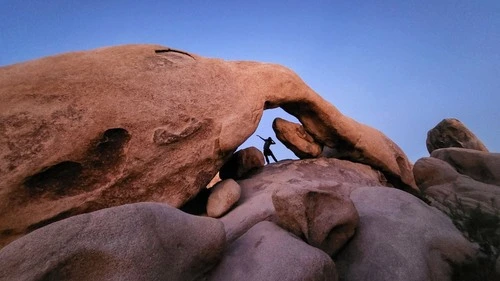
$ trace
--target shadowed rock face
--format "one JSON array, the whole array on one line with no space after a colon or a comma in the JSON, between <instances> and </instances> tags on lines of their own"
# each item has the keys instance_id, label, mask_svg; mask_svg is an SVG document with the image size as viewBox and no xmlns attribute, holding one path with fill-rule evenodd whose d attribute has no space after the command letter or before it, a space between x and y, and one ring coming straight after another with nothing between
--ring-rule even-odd
<instances>
[{"instance_id":1,"label":"shadowed rock face","mask_svg":"<svg viewBox=\"0 0 500 281\"><path fill-rule=\"evenodd\" d=\"M394 185L403 188L415 188L411 166L400 148L378 131L348 118L314 92L293 71L277 65L249 62L229 62L171 51L155 52L166 47L151 45L127 45L82 52L68 53L0 68L0 216L0 246L32 230L52 222L77 214L132 202L147 201L165 202L178 207L198 193L213 177L227 159L256 129L264 109L279 107L298 118L306 130L317 142L344 152L344 158L368 164L383 172Z\"/></svg>"}]
</instances>

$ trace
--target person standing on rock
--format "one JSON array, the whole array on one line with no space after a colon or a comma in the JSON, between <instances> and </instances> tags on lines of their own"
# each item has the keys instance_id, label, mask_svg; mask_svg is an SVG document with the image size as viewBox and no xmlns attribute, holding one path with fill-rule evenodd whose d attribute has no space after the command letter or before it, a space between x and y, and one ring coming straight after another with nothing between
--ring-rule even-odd
<instances>
[{"instance_id":1,"label":"person standing on rock","mask_svg":"<svg viewBox=\"0 0 500 281\"><path fill-rule=\"evenodd\" d=\"M270 137L269 137L266 139L262 138L261 136L257 135L260 138L265 142L263 148L264 154L267 164L271 163L270 162L268 156L271 156L275 162L279 162L278 161L274 155L270 148L271 145L276 144L272 138Z\"/></svg>"}]
</instances>

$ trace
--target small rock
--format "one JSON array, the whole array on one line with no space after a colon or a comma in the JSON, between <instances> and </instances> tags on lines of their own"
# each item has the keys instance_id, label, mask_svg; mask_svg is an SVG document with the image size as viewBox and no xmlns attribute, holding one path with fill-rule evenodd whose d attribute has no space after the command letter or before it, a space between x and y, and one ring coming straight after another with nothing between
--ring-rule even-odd
<instances>
[{"instance_id":1,"label":"small rock","mask_svg":"<svg viewBox=\"0 0 500 281\"><path fill-rule=\"evenodd\" d=\"M347 197L343 196L332 188L328 190L322 190L315 188L292 188L279 189L272 195L272 199L278 219L278 225L300 237L304 238L307 243L322 250L331 256L336 254L337 252L354 234L359 221L358 213L351 200Z\"/></svg>"},{"instance_id":2,"label":"small rock","mask_svg":"<svg viewBox=\"0 0 500 281\"><path fill-rule=\"evenodd\" d=\"M435 150L441 148L456 147L461 148L465 148L488 152L488 150L484 144L461 122L457 119L453 118L444 119L427 133L426 145L429 153L431 153Z\"/></svg>"},{"instance_id":3,"label":"small rock","mask_svg":"<svg viewBox=\"0 0 500 281\"><path fill-rule=\"evenodd\" d=\"M218 183L212 188L212 192L208 198L207 207L207 212L208 216L212 217L217 218L229 211L232 206L237 203L240 198L241 194L241 188L238 183L231 179L227 179Z\"/></svg>"},{"instance_id":4,"label":"small rock","mask_svg":"<svg viewBox=\"0 0 500 281\"><path fill-rule=\"evenodd\" d=\"M300 281L304 280L313 281L317 280L334 281L338 279L334 262L327 254L315 248L310 246L293 236L289 233L270 222L260 222L254 226L243 235L229 246L222 260L213 271L210 276L209 281L231 281L235 280L242 281L248 280L271 281L281 280L294 281Z\"/></svg>"},{"instance_id":5,"label":"small rock","mask_svg":"<svg viewBox=\"0 0 500 281\"><path fill-rule=\"evenodd\" d=\"M221 179L226 179L230 178L235 179L240 179L248 173L253 170L259 168L264 167L264 157L261 151L254 147L250 147L238 151L232 155L230 159L222 166L220 170L219 175Z\"/></svg>"}]
</instances>

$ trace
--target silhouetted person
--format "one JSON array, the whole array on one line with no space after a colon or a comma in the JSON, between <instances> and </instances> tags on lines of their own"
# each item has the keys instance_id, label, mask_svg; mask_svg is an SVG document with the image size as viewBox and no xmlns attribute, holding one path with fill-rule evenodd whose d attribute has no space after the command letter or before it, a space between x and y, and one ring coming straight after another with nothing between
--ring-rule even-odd
<instances>
[{"instance_id":1,"label":"silhouetted person","mask_svg":"<svg viewBox=\"0 0 500 281\"><path fill-rule=\"evenodd\" d=\"M265 142L263 148L264 154L267 164L271 163L270 162L268 156L271 156L275 162L278 162L276 158L270 148L271 145L276 144L272 138L270 137L269 137L266 139L262 138L261 136L257 135L260 138Z\"/></svg>"}]
</instances>

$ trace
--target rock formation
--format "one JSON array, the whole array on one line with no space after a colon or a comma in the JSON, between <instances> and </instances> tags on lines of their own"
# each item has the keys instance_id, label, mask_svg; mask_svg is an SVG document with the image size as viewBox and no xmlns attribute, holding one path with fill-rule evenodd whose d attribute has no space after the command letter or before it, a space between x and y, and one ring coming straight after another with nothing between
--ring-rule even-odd
<instances>
[{"instance_id":1,"label":"rock formation","mask_svg":"<svg viewBox=\"0 0 500 281\"><path fill-rule=\"evenodd\" d=\"M265 164L263 155L261 151L254 147L250 147L238 151L231 156L224 165L220 169L219 175L221 179L240 179L246 175L253 170L263 167Z\"/></svg>"},{"instance_id":2,"label":"rock formation","mask_svg":"<svg viewBox=\"0 0 500 281\"><path fill-rule=\"evenodd\" d=\"M430 153L437 149L442 148L454 147L471 149L488 152L488 150L484 144L461 122L457 119L453 118L448 118L443 120L427 133L426 145L429 152Z\"/></svg>"},{"instance_id":3,"label":"rock formation","mask_svg":"<svg viewBox=\"0 0 500 281\"><path fill-rule=\"evenodd\" d=\"M273 122L272 126L277 138L300 159L310 158L314 158L318 157L321 153L322 147L314 141L313 137L308 134L300 124L293 123L280 118L276 118Z\"/></svg>"},{"instance_id":4,"label":"rock formation","mask_svg":"<svg viewBox=\"0 0 500 281\"><path fill-rule=\"evenodd\" d=\"M133 202L148 201L165 202L178 208L204 188L234 151L255 131L264 110L279 107L298 118L305 130L317 143L343 151L343 158L367 164L382 172L393 185L411 191L417 190L409 162L400 148L379 131L346 117L312 90L292 71L278 65L204 58L200 56L155 45L127 45L59 55L0 68L0 194L0 246L35 229L55 221L78 214Z\"/></svg>"},{"instance_id":5,"label":"rock formation","mask_svg":"<svg viewBox=\"0 0 500 281\"><path fill-rule=\"evenodd\" d=\"M435 150L431 153L431 157L443 160L449 164L459 173L468 176L477 181L500 186L500 153L490 153L476 150L455 148L446 148L444 149L439 149Z\"/></svg>"},{"instance_id":6,"label":"rock formation","mask_svg":"<svg viewBox=\"0 0 500 281\"><path fill-rule=\"evenodd\" d=\"M486 183L475 180L468 176L458 172L448 163L437 158L431 157L427 157L418 160L415 164L414 171L417 182L422 190L432 201L432 205L449 214L450 209L464 208L470 212L472 210L480 206L482 211L493 215L500 212L500 186ZM470 152L464 151L466 155Z\"/></svg>"},{"instance_id":7,"label":"rock formation","mask_svg":"<svg viewBox=\"0 0 500 281\"><path fill-rule=\"evenodd\" d=\"M356 209L348 196L343 196L340 192L336 192L334 188L323 188L326 190L311 188L285 188L277 190L273 193L272 198L273 204L276 211L277 221L280 226L301 238L305 239L309 245L319 248L331 256L336 254L339 249L343 247L354 234L359 221L359 217Z\"/></svg>"},{"instance_id":8,"label":"rock formation","mask_svg":"<svg viewBox=\"0 0 500 281\"><path fill-rule=\"evenodd\" d=\"M238 183L231 179L227 179L218 183L212 188L212 192L208 198L207 205L207 212L208 216L212 217L217 218L221 216L227 212L233 205L237 203L241 195L241 188Z\"/></svg>"},{"instance_id":9,"label":"rock formation","mask_svg":"<svg viewBox=\"0 0 500 281\"><path fill-rule=\"evenodd\" d=\"M431 207L414 197L395 189L376 187L367 187L354 190L350 196L360 216L360 223L355 236L342 250L335 259L338 269L340 280L351 281L377 280L440 281L451 280L451 272L450 263L459 263L475 253L475 249L471 243L467 241L455 227L449 218L439 211Z\"/></svg>"},{"instance_id":10,"label":"rock formation","mask_svg":"<svg viewBox=\"0 0 500 281\"><path fill-rule=\"evenodd\" d=\"M11 243L0 251L0 280L152 280L200 280L220 259L225 248L225 236L222 224L215 219L191 216L165 204L153 203L136 203L102 210L69 218L39 229Z\"/></svg>"},{"instance_id":11,"label":"rock formation","mask_svg":"<svg viewBox=\"0 0 500 281\"><path fill-rule=\"evenodd\" d=\"M328 190L347 196L353 190L362 186L383 186L385 179L380 173L365 165L337 159L318 158L296 161L288 160L269 165L246 179L238 181L242 189L241 197L237 205L228 213L220 218L225 227L227 240L231 243L254 225L261 221L266 220L277 222L278 220L272 198L272 194L282 189L303 190L313 190L317 189ZM322 210L329 213L329 207L333 210L340 207L333 205ZM328 225L331 222L322 222ZM323 226L322 230L329 229Z\"/></svg>"},{"instance_id":12,"label":"rock formation","mask_svg":"<svg viewBox=\"0 0 500 281\"><path fill-rule=\"evenodd\" d=\"M230 245L224 257L211 274L208 280L212 281L230 281L234 280L249 281L257 280L270 281L279 280L300 281L305 280L320 281L337 281L337 274L335 265L330 257L322 251L308 245L284 230L269 222L260 222L254 226L243 235Z\"/></svg>"}]
</instances>

